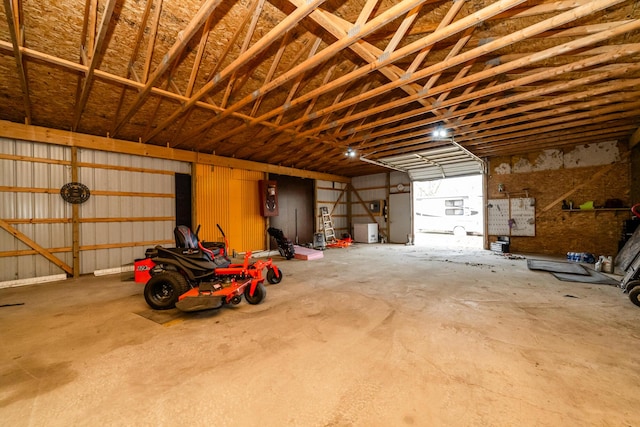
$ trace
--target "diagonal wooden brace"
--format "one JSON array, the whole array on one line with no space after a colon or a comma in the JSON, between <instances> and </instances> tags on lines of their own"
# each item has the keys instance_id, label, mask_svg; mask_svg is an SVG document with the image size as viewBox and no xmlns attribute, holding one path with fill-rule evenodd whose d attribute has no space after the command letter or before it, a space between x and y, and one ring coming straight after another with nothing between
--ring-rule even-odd
<instances>
[{"instance_id":1,"label":"diagonal wooden brace","mask_svg":"<svg viewBox=\"0 0 640 427\"><path fill-rule=\"evenodd\" d=\"M70 275L73 275L73 269L54 255L49 251L38 244L23 233L13 227L7 222L1 219L0 220L0 226L8 232L38 252L43 256L56 265L62 269Z\"/></svg>"}]
</instances>

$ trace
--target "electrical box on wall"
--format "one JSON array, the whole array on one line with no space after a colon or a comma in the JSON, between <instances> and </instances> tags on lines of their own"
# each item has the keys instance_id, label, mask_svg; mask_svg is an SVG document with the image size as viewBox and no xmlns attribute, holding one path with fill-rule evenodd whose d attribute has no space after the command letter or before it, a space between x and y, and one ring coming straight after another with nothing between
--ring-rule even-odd
<instances>
[{"instance_id":1,"label":"electrical box on wall","mask_svg":"<svg viewBox=\"0 0 640 427\"><path fill-rule=\"evenodd\" d=\"M371 201L367 202L367 207L370 213L374 215L382 215L383 211L384 201L382 200L373 200L375 201Z\"/></svg>"},{"instance_id":2,"label":"electrical box on wall","mask_svg":"<svg viewBox=\"0 0 640 427\"><path fill-rule=\"evenodd\" d=\"M275 216L279 216L278 205L277 182L275 181L259 180L260 192L260 212L262 216L266 217Z\"/></svg>"}]
</instances>

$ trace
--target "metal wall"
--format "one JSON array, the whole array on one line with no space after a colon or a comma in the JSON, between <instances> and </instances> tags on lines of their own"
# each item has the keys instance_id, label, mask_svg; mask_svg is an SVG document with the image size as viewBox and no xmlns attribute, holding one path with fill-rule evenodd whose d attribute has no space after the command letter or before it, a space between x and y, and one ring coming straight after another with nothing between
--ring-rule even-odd
<instances>
[{"instance_id":1,"label":"metal wall","mask_svg":"<svg viewBox=\"0 0 640 427\"><path fill-rule=\"evenodd\" d=\"M222 236L216 225L220 225L228 238L231 251L241 252L262 250L266 249L266 219L260 215L259 181L265 178L265 174L261 172L249 171L218 166L196 165L195 196L195 211L196 219L195 224L201 224L200 238L204 240L211 241L223 241Z\"/></svg>"},{"instance_id":2,"label":"metal wall","mask_svg":"<svg viewBox=\"0 0 640 427\"><path fill-rule=\"evenodd\" d=\"M173 229L175 225L175 172L190 173L191 167L189 163L84 149L78 149L78 180L90 189L91 197L79 207L80 274L92 273L97 270L115 268L132 263L135 258L143 256L146 247L161 243L173 243ZM0 139L0 218L9 226L49 251L67 265L73 266L72 206L63 200L59 188L72 180L71 147L4 139ZM63 270L4 229L0 229L0 282L60 274Z\"/></svg>"},{"instance_id":3,"label":"metal wall","mask_svg":"<svg viewBox=\"0 0 640 427\"><path fill-rule=\"evenodd\" d=\"M381 235L386 237L388 241L391 230L388 214L392 207L391 203L400 203L400 206L392 206L397 217L397 213L406 214L406 220L410 222L412 217L412 207L410 202L410 198L390 197L391 195L409 194L411 190L411 182L409 176L403 172L391 171L393 172L356 177L352 179L352 184L353 192L357 193L352 196L351 212L354 223L372 223L372 216L378 224L379 231ZM387 202L387 216L385 219L384 212L377 214L371 214L368 208L370 202ZM394 220L399 221L399 217Z\"/></svg>"},{"instance_id":4,"label":"metal wall","mask_svg":"<svg viewBox=\"0 0 640 427\"><path fill-rule=\"evenodd\" d=\"M80 206L80 224L81 274L120 266L130 263L137 258L142 258L147 247L157 244L170 244L174 242L173 231L175 224L175 172L190 174L191 164L182 162L124 154L82 149L78 154L80 165L78 176L80 182L88 186L92 193L91 199Z\"/></svg>"},{"instance_id":5,"label":"metal wall","mask_svg":"<svg viewBox=\"0 0 640 427\"><path fill-rule=\"evenodd\" d=\"M0 188L0 219L5 221L13 228L51 251L66 264L72 263L71 244L71 207L60 197L59 190L71 177L70 167L71 153L69 148L44 144L27 143L8 139L0 138ZM0 229L0 282L35 277L63 274L62 270L4 229Z\"/></svg>"},{"instance_id":6,"label":"metal wall","mask_svg":"<svg viewBox=\"0 0 640 427\"><path fill-rule=\"evenodd\" d=\"M385 172L380 174L370 175L361 177L357 177L352 180L353 191L357 193L357 196L353 196L351 210L352 211L353 223L373 223L367 207L370 202L378 202L382 201L388 203L388 176ZM374 218L378 224L379 233L382 235L387 235L386 231L387 225L382 214L373 214ZM365 203L364 206L361 201Z\"/></svg>"},{"instance_id":7,"label":"metal wall","mask_svg":"<svg viewBox=\"0 0 640 427\"><path fill-rule=\"evenodd\" d=\"M347 233L351 234L348 201L347 197L348 195L346 189L348 184L330 181L316 180L316 206L317 230L322 232L322 218L320 212L321 207L326 207L331 215L335 233L338 238L342 236L342 234Z\"/></svg>"}]
</instances>

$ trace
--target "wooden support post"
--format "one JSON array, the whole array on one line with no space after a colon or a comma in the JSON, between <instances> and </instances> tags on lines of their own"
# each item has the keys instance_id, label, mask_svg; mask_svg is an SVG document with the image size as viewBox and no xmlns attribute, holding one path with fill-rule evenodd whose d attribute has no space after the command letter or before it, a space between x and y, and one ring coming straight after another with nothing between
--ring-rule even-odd
<instances>
[{"instance_id":1,"label":"wooden support post","mask_svg":"<svg viewBox=\"0 0 640 427\"><path fill-rule=\"evenodd\" d=\"M390 235L390 223L388 213L390 202L390 172L387 172L385 178L385 201L387 208L387 216L384 215L384 206L380 206L381 214L384 220L384 234L388 239ZM411 228L410 232L412 237L412 241L415 241L415 238L413 224L413 209L411 212L410 226Z\"/></svg>"},{"instance_id":2,"label":"wooden support post","mask_svg":"<svg viewBox=\"0 0 640 427\"><path fill-rule=\"evenodd\" d=\"M78 278L80 274L80 232L79 209L79 204L75 203L72 206L72 255L73 263L72 261L73 268L72 275L74 278ZM72 182L78 182L78 150L76 146L71 146L71 178Z\"/></svg>"},{"instance_id":3,"label":"wooden support post","mask_svg":"<svg viewBox=\"0 0 640 427\"><path fill-rule=\"evenodd\" d=\"M638 128L632 135L629 141L629 149L633 149L639 142L640 144L640 128Z\"/></svg>"}]
</instances>

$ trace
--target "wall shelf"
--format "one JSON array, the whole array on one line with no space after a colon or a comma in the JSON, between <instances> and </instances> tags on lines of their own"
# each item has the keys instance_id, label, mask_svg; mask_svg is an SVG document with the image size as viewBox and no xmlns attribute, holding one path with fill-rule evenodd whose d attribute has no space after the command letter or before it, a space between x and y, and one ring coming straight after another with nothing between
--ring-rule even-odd
<instances>
[{"instance_id":1,"label":"wall shelf","mask_svg":"<svg viewBox=\"0 0 640 427\"><path fill-rule=\"evenodd\" d=\"M627 208L604 208L582 209L562 209L563 212L567 212L571 213L576 212L604 212L608 211L613 212L622 212L626 211L630 213L631 213L631 211L629 207L625 207Z\"/></svg>"}]
</instances>

